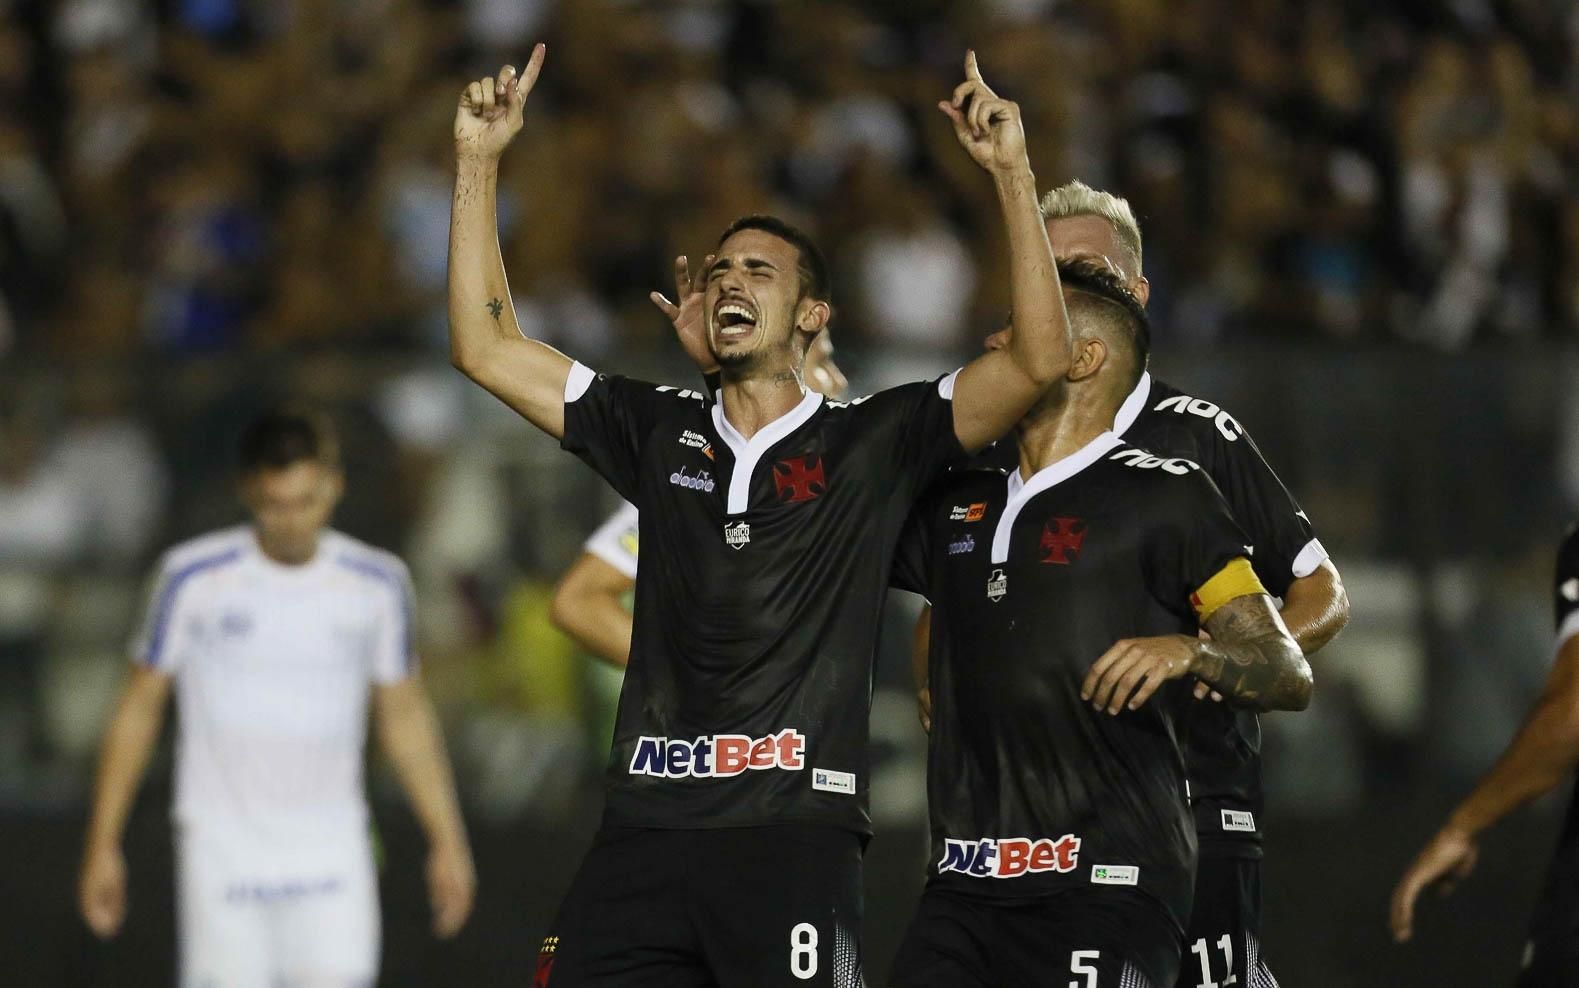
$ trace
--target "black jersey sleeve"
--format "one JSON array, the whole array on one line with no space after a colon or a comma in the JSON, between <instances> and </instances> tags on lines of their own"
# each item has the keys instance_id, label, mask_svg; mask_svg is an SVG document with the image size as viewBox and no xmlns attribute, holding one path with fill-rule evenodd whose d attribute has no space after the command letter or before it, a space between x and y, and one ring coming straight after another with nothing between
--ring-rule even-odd
<instances>
[{"instance_id":1,"label":"black jersey sleeve","mask_svg":"<svg viewBox=\"0 0 1579 988\"><path fill-rule=\"evenodd\" d=\"M1258 576L1272 595L1283 597L1294 579L1311 574L1326 557L1308 516L1265 459L1247 429L1226 415L1212 425L1210 438L1204 442L1205 467L1254 549L1250 559Z\"/></svg>"},{"instance_id":2,"label":"black jersey sleeve","mask_svg":"<svg viewBox=\"0 0 1579 988\"><path fill-rule=\"evenodd\" d=\"M1579 527L1575 527L1568 535L1559 549L1555 591L1556 615L1559 645L1574 635L1579 635Z\"/></svg>"},{"instance_id":3,"label":"black jersey sleeve","mask_svg":"<svg viewBox=\"0 0 1579 988\"><path fill-rule=\"evenodd\" d=\"M927 597L929 593L928 575L931 571L933 536L929 506L933 503L935 487L923 495L912 510L901 532L893 557L890 584L893 588Z\"/></svg>"},{"instance_id":4,"label":"black jersey sleeve","mask_svg":"<svg viewBox=\"0 0 1579 988\"><path fill-rule=\"evenodd\" d=\"M1166 503L1162 510L1169 523L1154 527L1147 550L1147 576L1152 594L1165 606L1178 613L1199 616L1214 609L1217 602L1208 598L1225 590L1233 597L1248 589L1265 590L1247 566L1238 564L1251 582L1247 585L1230 567L1238 559L1249 559L1249 542L1211 478L1204 471L1194 470L1181 476L1161 478Z\"/></svg>"},{"instance_id":5,"label":"black jersey sleeve","mask_svg":"<svg viewBox=\"0 0 1579 988\"><path fill-rule=\"evenodd\" d=\"M703 401L700 393L660 386L615 375L594 374L578 363L567 386L562 448L578 456L600 474L622 497L640 507L637 478L642 452L649 435L663 417Z\"/></svg>"},{"instance_id":6,"label":"black jersey sleeve","mask_svg":"<svg viewBox=\"0 0 1579 988\"><path fill-rule=\"evenodd\" d=\"M952 395L956 372L934 381L907 384L881 392L869 399L875 413L883 416L883 427L893 435L888 447L893 451L892 474L898 490L914 501L949 464L961 461L965 455L954 430Z\"/></svg>"}]
</instances>

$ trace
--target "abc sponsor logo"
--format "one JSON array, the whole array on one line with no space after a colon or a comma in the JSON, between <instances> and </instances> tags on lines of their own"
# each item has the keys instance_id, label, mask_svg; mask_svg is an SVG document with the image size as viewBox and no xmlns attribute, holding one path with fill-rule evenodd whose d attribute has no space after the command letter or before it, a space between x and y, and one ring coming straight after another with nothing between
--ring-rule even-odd
<instances>
[{"instance_id":1,"label":"abc sponsor logo","mask_svg":"<svg viewBox=\"0 0 1579 988\"><path fill-rule=\"evenodd\" d=\"M1077 868L1081 839L1067 834L1057 839L1008 838L969 840L946 839L944 854L938 865L939 873L955 872L975 877L1009 879L1037 873L1068 873Z\"/></svg>"},{"instance_id":2,"label":"abc sponsor logo","mask_svg":"<svg viewBox=\"0 0 1579 988\"><path fill-rule=\"evenodd\" d=\"M751 770L781 769L799 772L804 766L805 738L797 729L787 728L774 734L755 739L745 735L719 735L699 737L692 741L644 736L638 739L629 770L631 774L673 778L730 778Z\"/></svg>"}]
</instances>

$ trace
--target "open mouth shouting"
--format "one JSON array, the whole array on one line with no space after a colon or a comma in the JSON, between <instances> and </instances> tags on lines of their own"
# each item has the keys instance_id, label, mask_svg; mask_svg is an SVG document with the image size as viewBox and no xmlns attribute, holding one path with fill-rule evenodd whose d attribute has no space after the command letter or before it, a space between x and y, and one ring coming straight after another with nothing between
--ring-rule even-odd
<instances>
[{"instance_id":1,"label":"open mouth shouting","mask_svg":"<svg viewBox=\"0 0 1579 988\"><path fill-rule=\"evenodd\" d=\"M750 304L740 299L721 299L715 306L713 314L713 326L718 343L746 340L756 329L758 322L758 314Z\"/></svg>"}]
</instances>

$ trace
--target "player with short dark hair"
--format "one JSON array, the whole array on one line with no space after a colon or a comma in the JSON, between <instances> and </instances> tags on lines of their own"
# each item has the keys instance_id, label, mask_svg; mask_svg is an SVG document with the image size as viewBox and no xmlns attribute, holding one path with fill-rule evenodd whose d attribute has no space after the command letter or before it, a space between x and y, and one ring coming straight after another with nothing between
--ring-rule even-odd
<instances>
[{"instance_id":1,"label":"player with short dark hair","mask_svg":"<svg viewBox=\"0 0 1579 988\"><path fill-rule=\"evenodd\" d=\"M895 988L1068 984L1086 988L1167 988L1179 973L1180 945L1191 903L1196 845L1176 724L1194 679L1209 683L1235 704L1300 710L1310 697L1310 670L1249 563L1244 537L1214 485L1195 463L1133 447L1108 430L1145 363L1146 317L1138 302L1100 262L1074 261L1058 266L1076 341L1071 370L1016 427L1015 464L990 456L951 471L919 504L896 557L895 583L931 600L929 790L933 852L930 878L889 980Z\"/></svg>"},{"instance_id":2,"label":"player with short dark hair","mask_svg":"<svg viewBox=\"0 0 1579 988\"><path fill-rule=\"evenodd\" d=\"M451 359L462 371L586 461L642 512L644 571L637 583L632 645L613 740L604 820L539 957L539 985L851 985L860 984L861 853L870 828L866 807L868 718L876 630L895 543L915 498L949 463L1005 434L1069 366L1069 329L1025 151L1018 107L993 95L968 57L967 80L942 105L961 144L993 178L1008 234L1012 293L1024 337L937 381L908 385L847 403L831 403L803 386L804 351L832 317L826 287L800 234L757 219L725 237L707 264L700 308L698 345L721 372L717 398L598 373L519 333L496 240L497 158L521 127L523 105L544 58L540 45L519 81L511 69L468 86L454 121L458 161L450 244Z\"/></svg>"},{"instance_id":3,"label":"player with short dark hair","mask_svg":"<svg viewBox=\"0 0 1579 988\"><path fill-rule=\"evenodd\" d=\"M1463 801L1404 873L1392 897L1391 928L1397 941L1411 939L1417 898L1430 887L1446 892L1471 873L1478 859L1478 837L1516 809L1571 780L1579 761L1579 527L1571 529L1559 548L1554 585L1555 615L1555 660L1544 692L1496 764ZM1568 988L1579 983L1579 849L1579 797L1572 797L1545 886L1534 910L1518 988Z\"/></svg>"},{"instance_id":4,"label":"player with short dark hair","mask_svg":"<svg viewBox=\"0 0 1579 988\"><path fill-rule=\"evenodd\" d=\"M1271 468L1242 422L1214 401L1185 393L1156 377L1143 365L1112 427L1124 440L1163 456L1181 456L1198 464L1213 480L1248 537L1252 564L1263 585L1281 602L1280 615L1307 657L1327 645L1348 622L1349 604L1341 576L1316 535L1308 515ZM1200 850L1186 959L1176 988L1204 988L1233 982L1251 988L1275 988L1276 982L1263 956L1260 942L1262 833L1261 730L1255 710L1204 702L1187 712L1182 727ZM1055 254L1060 260L1091 259L1114 271L1142 307L1150 298L1150 285L1142 268L1142 234L1128 201L1075 180L1046 193L1040 204ZM917 674L924 722L927 716L925 653L926 614L917 625Z\"/></svg>"},{"instance_id":5,"label":"player with short dark hair","mask_svg":"<svg viewBox=\"0 0 1579 988\"><path fill-rule=\"evenodd\" d=\"M140 779L161 728L172 685L181 707L174 799L181 984L231 986L310 985L345 988L372 984L377 975L380 933L376 875L361 777L370 700L382 742L430 840L428 871L437 934L457 933L471 909L475 877L440 731L417 671L410 578L401 559L326 527L343 489L337 438L326 417L289 408L264 414L246 427L238 445L240 492L252 523L200 536L169 549L160 562L141 630L131 644L132 672L104 739L81 876L79 909L99 936L114 936L126 915L126 877L120 838Z\"/></svg>"}]
</instances>

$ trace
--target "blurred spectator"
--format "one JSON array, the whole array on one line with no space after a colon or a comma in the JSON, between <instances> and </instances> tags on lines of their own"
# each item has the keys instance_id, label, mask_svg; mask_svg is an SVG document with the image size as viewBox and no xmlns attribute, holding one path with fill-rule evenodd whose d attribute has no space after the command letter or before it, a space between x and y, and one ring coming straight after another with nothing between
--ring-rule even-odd
<instances>
[{"instance_id":1,"label":"blurred spectator","mask_svg":"<svg viewBox=\"0 0 1579 988\"><path fill-rule=\"evenodd\" d=\"M43 665L47 655L47 636L59 580L81 551L87 508L67 471L47 457L41 425L32 408L12 408L0 413L0 777L24 779L28 763L44 754L40 696Z\"/></svg>"},{"instance_id":2,"label":"blurred spectator","mask_svg":"<svg viewBox=\"0 0 1579 988\"><path fill-rule=\"evenodd\" d=\"M70 380L70 415L50 449L50 466L62 477L81 513L75 535L81 553L98 565L112 571L128 572L145 557L160 534L169 488L165 468L151 434L133 414L134 393L126 373L102 366L82 371Z\"/></svg>"}]
</instances>

